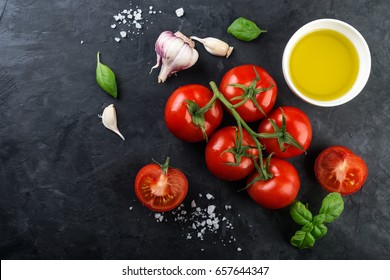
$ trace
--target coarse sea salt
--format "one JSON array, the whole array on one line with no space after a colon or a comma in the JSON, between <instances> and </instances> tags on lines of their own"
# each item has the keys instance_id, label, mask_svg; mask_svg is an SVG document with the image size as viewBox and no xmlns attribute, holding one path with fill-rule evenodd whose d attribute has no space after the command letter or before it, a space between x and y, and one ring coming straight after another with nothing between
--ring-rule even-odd
<instances>
[{"instance_id":1,"label":"coarse sea salt","mask_svg":"<svg viewBox=\"0 0 390 280\"><path fill-rule=\"evenodd\" d=\"M131 38L132 41L132 36L142 35L143 31L142 30L144 26L148 29L150 24L153 24L153 21L148 20L147 16L149 17L158 13L160 14L163 12L155 10L153 6L143 8L137 6L133 7L130 1L130 7L125 8L121 11L113 16L115 22L110 25L112 29L117 29L118 24L119 25L118 29L120 29L119 32L120 37L118 36L114 36L114 40L119 43L121 38ZM144 14L144 10L149 12ZM127 36L123 36L126 32ZM145 14L145 16L142 15Z\"/></svg>"},{"instance_id":2,"label":"coarse sea salt","mask_svg":"<svg viewBox=\"0 0 390 280\"><path fill-rule=\"evenodd\" d=\"M227 208L226 206L220 208L213 204L209 204L209 200L215 197L211 194L207 193L206 195L198 194L199 198L191 200L189 207L186 207L183 203L176 208L164 216L162 213L155 213L154 216L155 220L159 223L164 221L167 222L173 221L179 224L184 232L183 235L187 240L197 239L203 242L208 235L220 234L219 239L212 238L221 242L223 246L236 242L236 238L232 234L229 239L226 236L230 231L234 229L232 222L226 216L233 216L227 212L229 210L233 208L229 205ZM219 210L224 210L224 214L220 213ZM216 244L216 240L212 242Z\"/></svg>"}]
</instances>

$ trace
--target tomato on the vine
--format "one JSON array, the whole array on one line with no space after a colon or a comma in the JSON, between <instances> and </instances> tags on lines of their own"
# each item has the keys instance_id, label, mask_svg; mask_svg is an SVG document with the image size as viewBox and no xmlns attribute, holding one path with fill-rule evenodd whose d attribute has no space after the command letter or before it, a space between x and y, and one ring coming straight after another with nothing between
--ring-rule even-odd
<instances>
[{"instance_id":1,"label":"tomato on the vine","mask_svg":"<svg viewBox=\"0 0 390 280\"><path fill-rule=\"evenodd\" d=\"M304 112L297 108L289 106L283 106L273 110L269 116L260 123L258 130L259 133L280 134L280 138L260 138L259 140L269 154L274 153L274 156L280 158L290 158L301 154L305 152L311 144L312 136L312 127L309 118Z\"/></svg>"},{"instance_id":2,"label":"tomato on the vine","mask_svg":"<svg viewBox=\"0 0 390 280\"><path fill-rule=\"evenodd\" d=\"M254 158L258 156L258 150L254 148L256 144L250 135L246 130L242 130L242 139L240 136L239 129L233 126L229 126L218 130L211 137L206 146L205 156L206 164L211 173L221 179L229 181L236 181L245 178L254 168Z\"/></svg>"},{"instance_id":3,"label":"tomato on the vine","mask_svg":"<svg viewBox=\"0 0 390 280\"><path fill-rule=\"evenodd\" d=\"M219 100L216 100L210 108L210 109L205 112L201 112L200 109L208 104L213 97L211 90L204 86L196 84L191 84L180 87L171 94L166 104L165 111L165 122L168 129L179 139L189 142L198 142L208 138L220 124L223 116L223 109Z\"/></svg>"},{"instance_id":4,"label":"tomato on the vine","mask_svg":"<svg viewBox=\"0 0 390 280\"><path fill-rule=\"evenodd\" d=\"M180 205L186 196L188 191L188 182L186 177L183 172L175 168L169 167L169 158L167 158L166 162L162 165L155 163L148 164L141 168L136 177L135 182L135 194L141 203L148 208L154 211L161 212L169 211Z\"/></svg>"},{"instance_id":5,"label":"tomato on the vine","mask_svg":"<svg viewBox=\"0 0 390 280\"><path fill-rule=\"evenodd\" d=\"M267 180L259 180L259 175L257 171L254 171L247 179L247 185L249 185L247 191L250 197L258 204L266 208L273 209L277 209L285 207L292 203L297 196L300 188L300 180L298 172L292 164L284 160L275 158L270 158L269 170L273 177Z\"/></svg>"},{"instance_id":6,"label":"tomato on the vine","mask_svg":"<svg viewBox=\"0 0 390 280\"><path fill-rule=\"evenodd\" d=\"M318 181L323 188L330 192L338 192L343 195L351 194L361 189L367 179L368 173L368 169L364 160L349 149L342 146L332 146L322 151L318 156L315 162L315 174Z\"/></svg>"},{"instance_id":7,"label":"tomato on the vine","mask_svg":"<svg viewBox=\"0 0 390 280\"><path fill-rule=\"evenodd\" d=\"M269 113L272 109L275 103L278 91L276 83L266 70L258 66L250 64L246 64L230 69L223 77L219 87L221 92L232 105L239 106L235 108L245 122L251 122L259 120Z\"/></svg>"}]
</instances>

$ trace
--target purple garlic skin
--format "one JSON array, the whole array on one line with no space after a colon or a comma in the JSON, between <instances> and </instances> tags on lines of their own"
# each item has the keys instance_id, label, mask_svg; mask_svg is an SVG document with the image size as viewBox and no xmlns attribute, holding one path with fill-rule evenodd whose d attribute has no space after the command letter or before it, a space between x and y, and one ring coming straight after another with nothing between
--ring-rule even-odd
<instances>
[{"instance_id":1,"label":"purple garlic skin","mask_svg":"<svg viewBox=\"0 0 390 280\"><path fill-rule=\"evenodd\" d=\"M185 36L179 32L174 33L170 31L165 31L160 34L155 44L155 49L157 57L156 65L152 67L151 71L161 65L160 72L158 76L158 82L163 83L168 77L177 72L182 70L187 69L194 65L198 59L199 55L194 47L195 45L193 41Z\"/></svg>"}]
</instances>

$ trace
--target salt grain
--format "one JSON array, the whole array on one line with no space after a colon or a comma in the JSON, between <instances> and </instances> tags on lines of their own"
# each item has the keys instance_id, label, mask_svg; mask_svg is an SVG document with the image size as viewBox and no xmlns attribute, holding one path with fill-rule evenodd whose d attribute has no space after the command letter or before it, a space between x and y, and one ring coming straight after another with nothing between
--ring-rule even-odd
<instances>
[{"instance_id":1,"label":"salt grain","mask_svg":"<svg viewBox=\"0 0 390 280\"><path fill-rule=\"evenodd\" d=\"M177 16L178 17L182 17L184 14L184 9L182 8L178 8L178 10L177 8L175 12Z\"/></svg>"},{"instance_id":2,"label":"salt grain","mask_svg":"<svg viewBox=\"0 0 390 280\"><path fill-rule=\"evenodd\" d=\"M215 205L209 205L207 211L207 212L209 215L213 213L216 207Z\"/></svg>"},{"instance_id":3,"label":"salt grain","mask_svg":"<svg viewBox=\"0 0 390 280\"><path fill-rule=\"evenodd\" d=\"M120 42L120 38L116 37L115 36L115 41L119 43Z\"/></svg>"},{"instance_id":4,"label":"salt grain","mask_svg":"<svg viewBox=\"0 0 390 280\"><path fill-rule=\"evenodd\" d=\"M196 204L194 200L192 200L191 203L191 207L194 208L196 207Z\"/></svg>"},{"instance_id":5,"label":"salt grain","mask_svg":"<svg viewBox=\"0 0 390 280\"><path fill-rule=\"evenodd\" d=\"M121 31L120 34L122 38L125 38L127 36L127 32L125 31Z\"/></svg>"}]
</instances>

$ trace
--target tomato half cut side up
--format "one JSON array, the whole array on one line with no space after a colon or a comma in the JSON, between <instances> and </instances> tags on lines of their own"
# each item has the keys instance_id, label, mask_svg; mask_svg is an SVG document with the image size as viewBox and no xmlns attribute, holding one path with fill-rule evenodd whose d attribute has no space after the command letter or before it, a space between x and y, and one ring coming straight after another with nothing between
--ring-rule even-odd
<instances>
[{"instance_id":1,"label":"tomato half cut side up","mask_svg":"<svg viewBox=\"0 0 390 280\"><path fill-rule=\"evenodd\" d=\"M351 194L361 189L367 179L368 173L368 169L364 160L347 148L342 146L332 146L322 151L317 158L315 162L315 174L318 181L323 188L330 192L338 192L343 195Z\"/></svg>"},{"instance_id":2,"label":"tomato half cut side up","mask_svg":"<svg viewBox=\"0 0 390 280\"><path fill-rule=\"evenodd\" d=\"M156 163L152 163L144 166L138 173L135 180L135 192L137 197L141 203L152 211L161 212L169 211L179 206L187 195L188 189L188 182L186 177L183 172L175 168L168 167L169 158L162 166Z\"/></svg>"}]
</instances>

